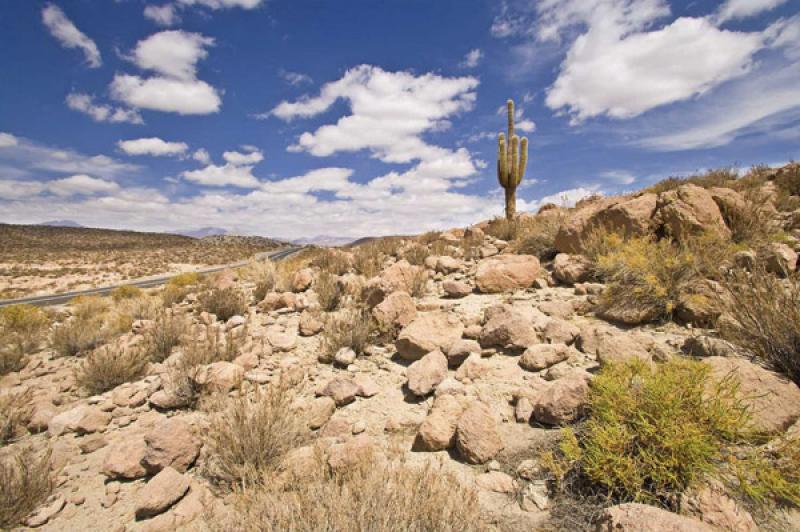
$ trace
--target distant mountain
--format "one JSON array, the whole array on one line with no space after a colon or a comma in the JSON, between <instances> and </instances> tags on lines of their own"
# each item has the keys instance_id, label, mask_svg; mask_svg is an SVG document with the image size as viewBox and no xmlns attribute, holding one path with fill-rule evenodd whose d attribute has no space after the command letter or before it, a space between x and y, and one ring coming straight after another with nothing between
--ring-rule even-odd
<instances>
[{"instance_id":1,"label":"distant mountain","mask_svg":"<svg viewBox=\"0 0 800 532\"><path fill-rule=\"evenodd\" d=\"M230 233L223 228L213 227L203 227L198 229L181 231L177 231L176 234L197 238L202 238L210 236L215 236L226 235Z\"/></svg>"},{"instance_id":2,"label":"distant mountain","mask_svg":"<svg viewBox=\"0 0 800 532\"><path fill-rule=\"evenodd\" d=\"M61 227L84 228L85 226L71 220L55 220L51 221L46 221L35 225L46 226Z\"/></svg>"},{"instance_id":3,"label":"distant mountain","mask_svg":"<svg viewBox=\"0 0 800 532\"><path fill-rule=\"evenodd\" d=\"M318 235L318 236L293 240L292 243L296 245L314 245L324 247L344 246L354 241L355 239L351 237L341 237L326 235Z\"/></svg>"}]
</instances>

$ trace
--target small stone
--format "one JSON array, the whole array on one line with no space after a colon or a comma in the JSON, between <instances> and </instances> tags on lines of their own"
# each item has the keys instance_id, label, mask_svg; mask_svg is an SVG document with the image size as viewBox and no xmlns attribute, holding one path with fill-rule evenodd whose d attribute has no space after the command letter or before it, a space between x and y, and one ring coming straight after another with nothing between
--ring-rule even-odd
<instances>
[{"instance_id":1,"label":"small stone","mask_svg":"<svg viewBox=\"0 0 800 532\"><path fill-rule=\"evenodd\" d=\"M334 356L334 361L337 365L341 366L346 367L355 362L356 358L356 354L354 350L348 347L344 347L339 349Z\"/></svg>"},{"instance_id":2,"label":"small stone","mask_svg":"<svg viewBox=\"0 0 800 532\"><path fill-rule=\"evenodd\" d=\"M342 377L337 377L332 380L325 386L321 392L321 395L329 397L333 399L336 405L340 407L348 404L354 401L359 391L359 387L350 379Z\"/></svg>"}]
</instances>

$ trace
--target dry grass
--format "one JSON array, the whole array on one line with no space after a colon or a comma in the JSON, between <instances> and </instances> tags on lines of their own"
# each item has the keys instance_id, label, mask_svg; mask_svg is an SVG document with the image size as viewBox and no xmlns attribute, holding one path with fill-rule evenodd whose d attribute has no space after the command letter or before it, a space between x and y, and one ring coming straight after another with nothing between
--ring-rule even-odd
<instances>
[{"instance_id":1,"label":"dry grass","mask_svg":"<svg viewBox=\"0 0 800 532\"><path fill-rule=\"evenodd\" d=\"M417 243L413 243L405 248L402 253L402 258L409 262L411 265L422 266L426 258L431 255L429 248L425 245Z\"/></svg>"},{"instance_id":2,"label":"dry grass","mask_svg":"<svg viewBox=\"0 0 800 532\"><path fill-rule=\"evenodd\" d=\"M328 312L336 310L340 305L344 296L343 290L336 276L325 271L321 271L316 277L314 281L313 290L317 295L321 310Z\"/></svg>"},{"instance_id":3,"label":"dry grass","mask_svg":"<svg viewBox=\"0 0 800 532\"><path fill-rule=\"evenodd\" d=\"M351 267L351 262L349 256L340 250L325 248L320 248L314 251L314 255L311 261L311 265L319 268L334 275L342 275L348 272Z\"/></svg>"},{"instance_id":4,"label":"dry grass","mask_svg":"<svg viewBox=\"0 0 800 532\"><path fill-rule=\"evenodd\" d=\"M378 461L366 457L345 472L331 473L321 453L317 453L303 477L273 478L237 494L233 511L213 528L234 532L271 531L404 532L476 532L488 529L488 525L481 520L477 491L461 483L453 474L433 466L415 465L401 462L393 463Z\"/></svg>"},{"instance_id":5,"label":"dry grass","mask_svg":"<svg viewBox=\"0 0 800 532\"><path fill-rule=\"evenodd\" d=\"M52 347L59 356L75 356L92 349L104 342L106 337L103 327L103 320L101 316L85 316L77 315L58 326L54 331L52 338Z\"/></svg>"},{"instance_id":6,"label":"dry grass","mask_svg":"<svg viewBox=\"0 0 800 532\"><path fill-rule=\"evenodd\" d=\"M46 500L54 488L54 482L51 470L50 451L36 452L30 447L20 447L0 454L0 529L10 529L16 526L34 510Z\"/></svg>"},{"instance_id":7,"label":"dry grass","mask_svg":"<svg viewBox=\"0 0 800 532\"><path fill-rule=\"evenodd\" d=\"M533 255L542 260L552 260L557 253L554 243L556 235L566 216L549 215L547 216L527 217L516 222L515 236L512 243L512 249L513 253Z\"/></svg>"},{"instance_id":8,"label":"dry grass","mask_svg":"<svg viewBox=\"0 0 800 532\"><path fill-rule=\"evenodd\" d=\"M110 295L115 302L119 303L120 301L142 297L143 293L141 289L135 286L129 285L122 285L112 291Z\"/></svg>"},{"instance_id":9,"label":"dry grass","mask_svg":"<svg viewBox=\"0 0 800 532\"><path fill-rule=\"evenodd\" d=\"M287 452L300 445L310 436L304 420L290 408L294 395L287 384L274 384L263 391L257 387L254 394L224 399L210 425L206 438L206 444L209 450L208 475L217 483L229 488L243 488L261 481L266 473L274 472Z\"/></svg>"},{"instance_id":10,"label":"dry grass","mask_svg":"<svg viewBox=\"0 0 800 532\"><path fill-rule=\"evenodd\" d=\"M24 368L26 355L36 350L41 344L49 326L49 318L41 309L28 305L14 305L0 309L0 376Z\"/></svg>"},{"instance_id":11,"label":"dry grass","mask_svg":"<svg viewBox=\"0 0 800 532\"><path fill-rule=\"evenodd\" d=\"M27 432L25 428L33 412L32 403L33 395L30 389L22 392L7 392L0 394L0 446L8 444Z\"/></svg>"},{"instance_id":12,"label":"dry grass","mask_svg":"<svg viewBox=\"0 0 800 532\"><path fill-rule=\"evenodd\" d=\"M411 297L419 298L424 297L428 291L428 287L427 283L429 278L428 272L425 268L421 268L414 273L409 289Z\"/></svg>"},{"instance_id":13,"label":"dry grass","mask_svg":"<svg viewBox=\"0 0 800 532\"><path fill-rule=\"evenodd\" d=\"M180 344L182 336L188 331L188 325L184 316L174 314L161 311L155 319L153 324L145 335L144 348L150 361L158 363L163 361L170 356L173 348Z\"/></svg>"},{"instance_id":14,"label":"dry grass","mask_svg":"<svg viewBox=\"0 0 800 532\"><path fill-rule=\"evenodd\" d=\"M363 354L364 350L374 337L377 331L373 317L367 310L349 308L327 316L322 333L321 360L331 360L337 351L345 347L353 349L358 355Z\"/></svg>"},{"instance_id":15,"label":"dry grass","mask_svg":"<svg viewBox=\"0 0 800 532\"><path fill-rule=\"evenodd\" d=\"M353 266L356 272L368 278L376 276L382 269L384 261L384 254L381 250L380 244L379 246L376 241L357 247L354 253L353 260Z\"/></svg>"},{"instance_id":16,"label":"dry grass","mask_svg":"<svg viewBox=\"0 0 800 532\"><path fill-rule=\"evenodd\" d=\"M146 374L148 359L145 353L140 348L131 348L118 350L109 346L102 346L88 355L76 373L76 382L91 394L96 395L110 390L122 384L137 380Z\"/></svg>"},{"instance_id":17,"label":"dry grass","mask_svg":"<svg viewBox=\"0 0 800 532\"><path fill-rule=\"evenodd\" d=\"M226 288L211 288L205 291L198 296L198 300L201 310L214 314L220 321L226 321L236 315L245 315L247 312L247 301L243 293L235 287L228 287Z\"/></svg>"},{"instance_id":18,"label":"dry grass","mask_svg":"<svg viewBox=\"0 0 800 532\"><path fill-rule=\"evenodd\" d=\"M724 319L720 319L719 328L722 337L746 350L777 370L786 374L796 383L800 384L800 275L794 274L784 281L765 271L763 267L756 267L752 273L736 270L724 281L725 297L720 298Z\"/></svg>"},{"instance_id":19,"label":"dry grass","mask_svg":"<svg viewBox=\"0 0 800 532\"><path fill-rule=\"evenodd\" d=\"M671 177L655 184L643 190L646 192L658 194L672 190L687 184L693 184L704 188L721 187L727 187L739 178L739 174L735 168L727 167L728 168L713 169L701 174L697 174L685 177Z\"/></svg>"}]
</instances>

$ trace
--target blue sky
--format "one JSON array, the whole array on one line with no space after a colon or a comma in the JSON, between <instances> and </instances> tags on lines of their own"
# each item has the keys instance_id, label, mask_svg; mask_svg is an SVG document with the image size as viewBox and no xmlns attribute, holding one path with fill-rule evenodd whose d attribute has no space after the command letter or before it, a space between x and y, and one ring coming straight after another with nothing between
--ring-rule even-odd
<instances>
[{"instance_id":1,"label":"blue sky","mask_svg":"<svg viewBox=\"0 0 800 532\"><path fill-rule=\"evenodd\" d=\"M496 137L506 121L498 111L509 96L517 100L519 129L530 139L529 169L519 193L521 210L535 210L542 201L571 201L595 191L610 194L638 189L660 179L714 167L782 163L800 157L800 8L795 0L668 1L664 0L351 0L343 1L269 0L0 0L0 221L22 224L66 218L88 226L168 231L214 226L241 233L293 238L333 235L353 237L414 232L465 225L500 214L502 202L495 171Z\"/></svg>"}]
</instances>

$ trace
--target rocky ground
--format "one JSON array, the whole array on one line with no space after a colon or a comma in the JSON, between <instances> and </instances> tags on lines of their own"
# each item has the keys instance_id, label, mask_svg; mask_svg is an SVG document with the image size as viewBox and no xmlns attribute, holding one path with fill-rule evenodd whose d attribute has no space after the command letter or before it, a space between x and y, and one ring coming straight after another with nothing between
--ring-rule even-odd
<instances>
[{"instance_id":1,"label":"rocky ground","mask_svg":"<svg viewBox=\"0 0 800 532\"><path fill-rule=\"evenodd\" d=\"M224 323L200 309L195 295L174 306L173 313L189 318L195 337L207 328L243 332L246 336L235 360L210 363L196 379L221 394L247 393L288 378L297 394L292 407L303 416L332 468L346 468L353 457L368 451L396 460L436 464L476 490L487 530L534 530L555 526L552 517L557 504L541 470L540 454L558 438L559 428L582 418L593 376L604 363L638 358L649 364L685 355L700 358L719 376L734 372L753 407L755 419L763 428L800 437L800 389L788 379L743 357L711 331L690 323L622 324L594 312L604 285L585 281L587 265L577 254L577 236L597 214L631 227L649 224L655 213L679 231L698 224L726 224L698 206L706 196L690 189L669 204L660 196L602 202L576 215L560 234L559 248L568 250L543 266L536 256L512 253L509 243L486 234L487 225L444 233L425 245L449 254L430 254L418 267L395 255L384 260L380 272L368 280L350 272L337 278L341 286L360 285L373 318L397 334L384 342L373 342L359 354L348 348L325 354L326 315L318 310L320 267L306 266L291 274L289 291L270 293ZM24 524L44 530L194 530L230 503L230 496L217 490L204 473L209 457L204 440L212 410L181 408L167 385L170 364L183 356L179 345L165 362L151 365L144 378L91 397L74 380L81 357L56 357L51 348L34 353L24 369L1 378L3 393L31 390L34 409L23 441L51 445L57 475L56 490ZM641 503L607 507L595 525L602 530L721 530L800 529L800 513L781 509L769 523L751 515L724 487L709 483L687 494L681 515ZM213 281L218 288L233 287L252 295L257 284L227 271ZM138 343L154 322L142 319L115 341L120 348ZM466 238L474 242L474 256L466 258L460 246ZM780 249L786 261L797 263L797 253ZM424 271L428 279L422 291L413 285ZM684 316L702 312L687 305Z\"/></svg>"}]
</instances>

